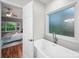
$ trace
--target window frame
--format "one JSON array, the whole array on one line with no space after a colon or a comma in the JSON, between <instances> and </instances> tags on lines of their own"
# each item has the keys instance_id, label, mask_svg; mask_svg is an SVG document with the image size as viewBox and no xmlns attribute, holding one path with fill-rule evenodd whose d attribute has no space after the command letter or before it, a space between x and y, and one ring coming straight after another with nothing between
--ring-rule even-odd
<instances>
[{"instance_id":1,"label":"window frame","mask_svg":"<svg viewBox=\"0 0 79 59\"><path fill-rule=\"evenodd\" d=\"M65 9L74 7L75 8L76 3L72 3L68 5L58 9L56 9L57 10L51 11L52 12L46 13L46 20L45 20L45 36L49 36L52 37L52 34L51 33L49 33L49 16L48 15L52 13L53 14L57 12ZM59 34L56 34L56 37L59 38L63 39L64 37L65 39L75 39L75 29L74 29L74 37L70 37L70 36L59 35ZM74 26L75 26L75 21L74 21ZM75 16L75 15L74 15ZM75 28L75 27L74 27Z\"/></svg>"}]
</instances>

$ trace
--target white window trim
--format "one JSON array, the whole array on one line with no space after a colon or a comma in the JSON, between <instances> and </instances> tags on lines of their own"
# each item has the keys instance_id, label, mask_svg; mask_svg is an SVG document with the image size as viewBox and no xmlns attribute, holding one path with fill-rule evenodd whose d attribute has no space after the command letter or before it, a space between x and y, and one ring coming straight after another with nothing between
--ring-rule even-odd
<instances>
[{"instance_id":1,"label":"white window trim","mask_svg":"<svg viewBox=\"0 0 79 59\"><path fill-rule=\"evenodd\" d=\"M49 36L52 37L52 35L53 34L49 33L49 16L48 15L52 13L54 13L60 10L63 10L64 7L65 9L70 7L74 7L76 4L76 2L73 2L61 8L57 9L52 12L46 13L46 17L45 24L45 36ZM57 33L56 37L59 38L63 39L63 37L66 41L67 39L70 40L68 39L74 40L75 38L75 30L74 33L74 37L65 36L63 35L58 35ZM74 25L75 27L75 24Z\"/></svg>"}]
</instances>

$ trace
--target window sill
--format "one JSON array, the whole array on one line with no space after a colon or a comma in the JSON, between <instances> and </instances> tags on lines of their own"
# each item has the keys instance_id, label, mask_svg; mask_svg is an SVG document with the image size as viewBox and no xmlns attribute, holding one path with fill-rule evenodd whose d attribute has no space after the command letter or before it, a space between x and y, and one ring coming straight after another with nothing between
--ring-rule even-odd
<instances>
[{"instance_id":1,"label":"window sill","mask_svg":"<svg viewBox=\"0 0 79 59\"><path fill-rule=\"evenodd\" d=\"M76 43L79 43L79 41L74 38L76 37L71 37L60 35L57 34L56 36L58 40L63 40ZM53 35L49 33L50 34L48 34L44 36L52 39Z\"/></svg>"}]
</instances>

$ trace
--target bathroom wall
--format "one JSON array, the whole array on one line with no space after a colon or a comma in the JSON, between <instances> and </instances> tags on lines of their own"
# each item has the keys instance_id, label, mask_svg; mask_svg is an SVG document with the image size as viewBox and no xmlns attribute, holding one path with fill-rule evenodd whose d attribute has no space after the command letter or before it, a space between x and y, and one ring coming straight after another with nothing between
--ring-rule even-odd
<instances>
[{"instance_id":1,"label":"bathroom wall","mask_svg":"<svg viewBox=\"0 0 79 59\"><path fill-rule=\"evenodd\" d=\"M33 23L34 27L33 32L34 30L34 37L35 41L37 39L42 39L44 36L44 26L45 14L45 5L39 1L35 0L33 0L33 18L34 22Z\"/></svg>"},{"instance_id":2,"label":"bathroom wall","mask_svg":"<svg viewBox=\"0 0 79 59\"><path fill-rule=\"evenodd\" d=\"M58 40L58 44L62 45L63 46L71 49L75 51L79 52L79 45L78 47L79 43L79 23L77 22L79 22L78 18L79 18L78 14L79 16L78 12L79 13L78 9L79 11L79 6L78 8L79 4L77 1L76 5L73 0L64 0L58 1L59 0L55 1L54 3L54 1L47 4L46 7L46 30L48 25L47 24L48 20L47 22L48 19L47 14L51 13L55 11L60 8L60 10L62 6L63 7L67 5L68 3L68 5L71 4L72 5L74 3L77 10L76 11L77 15L76 13L75 24L75 37L74 38L60 35L57 36ZM52 40L52 36L47 34L46 32L47 35L44 37L48 37L46 38L49 39L51 42ZM62 2L61 3L61 1L62 1ZM47 33L47 30L46 31Z\"/></svg>"},{"instance_id":3,"label":"bathroom wall","mask_svg":"<svg viewBox=\"0 0 79 59\"><path fill-rule=\"evenodd\" d=\"M1 1L0 3L0 58L1 56Z\"/></svg>"},{"instance_id":4,"label":"bathroom wall","mask_svg":"<svg viewBox=\"0 0 79 59\"><path fill-rule=\"evenodd\" d=\"M35 39L35 40L40 39L44 37L44 22L45 18L44 15L45 17L45 12L44 5L40 2L36 0L34 0L32 1L25 6L23 8L23 49L24 53L23 51L23 57L28 57L26 58L31 57L35 56L33 54L33 44L34 46L33 41L29 41ZM30 54L30 52L31 52L31 53Z\"/></svg>"},{"instance_id":5,"label":"bathroom wall","mask_svg":"<svg viewBox=\"0 0 79 59\"><path fill-rule=\"evenodd\" d=\"M76 19L75 24L75 37L79 42L79 0L78 1L76 5L76 12L75 16L76 14L75 19Z\"/></svg>"}]
</instances>

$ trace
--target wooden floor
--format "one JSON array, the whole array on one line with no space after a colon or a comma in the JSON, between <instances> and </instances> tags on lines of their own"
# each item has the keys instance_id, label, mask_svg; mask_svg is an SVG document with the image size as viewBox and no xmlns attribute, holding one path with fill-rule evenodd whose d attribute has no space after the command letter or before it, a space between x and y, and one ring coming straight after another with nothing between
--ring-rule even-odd
<instances>
[{"instance_id":1,"label":"wooden floor","mask_svg":"<svg viewBox=\"0 0 79 59\"><path fill-rule=\"evenodd\" d=\"M2 58L21 58L22 56L22 44L20 44L6 48L2 49L1 54L2 52Z\"/></svg>"}]
</instances>

